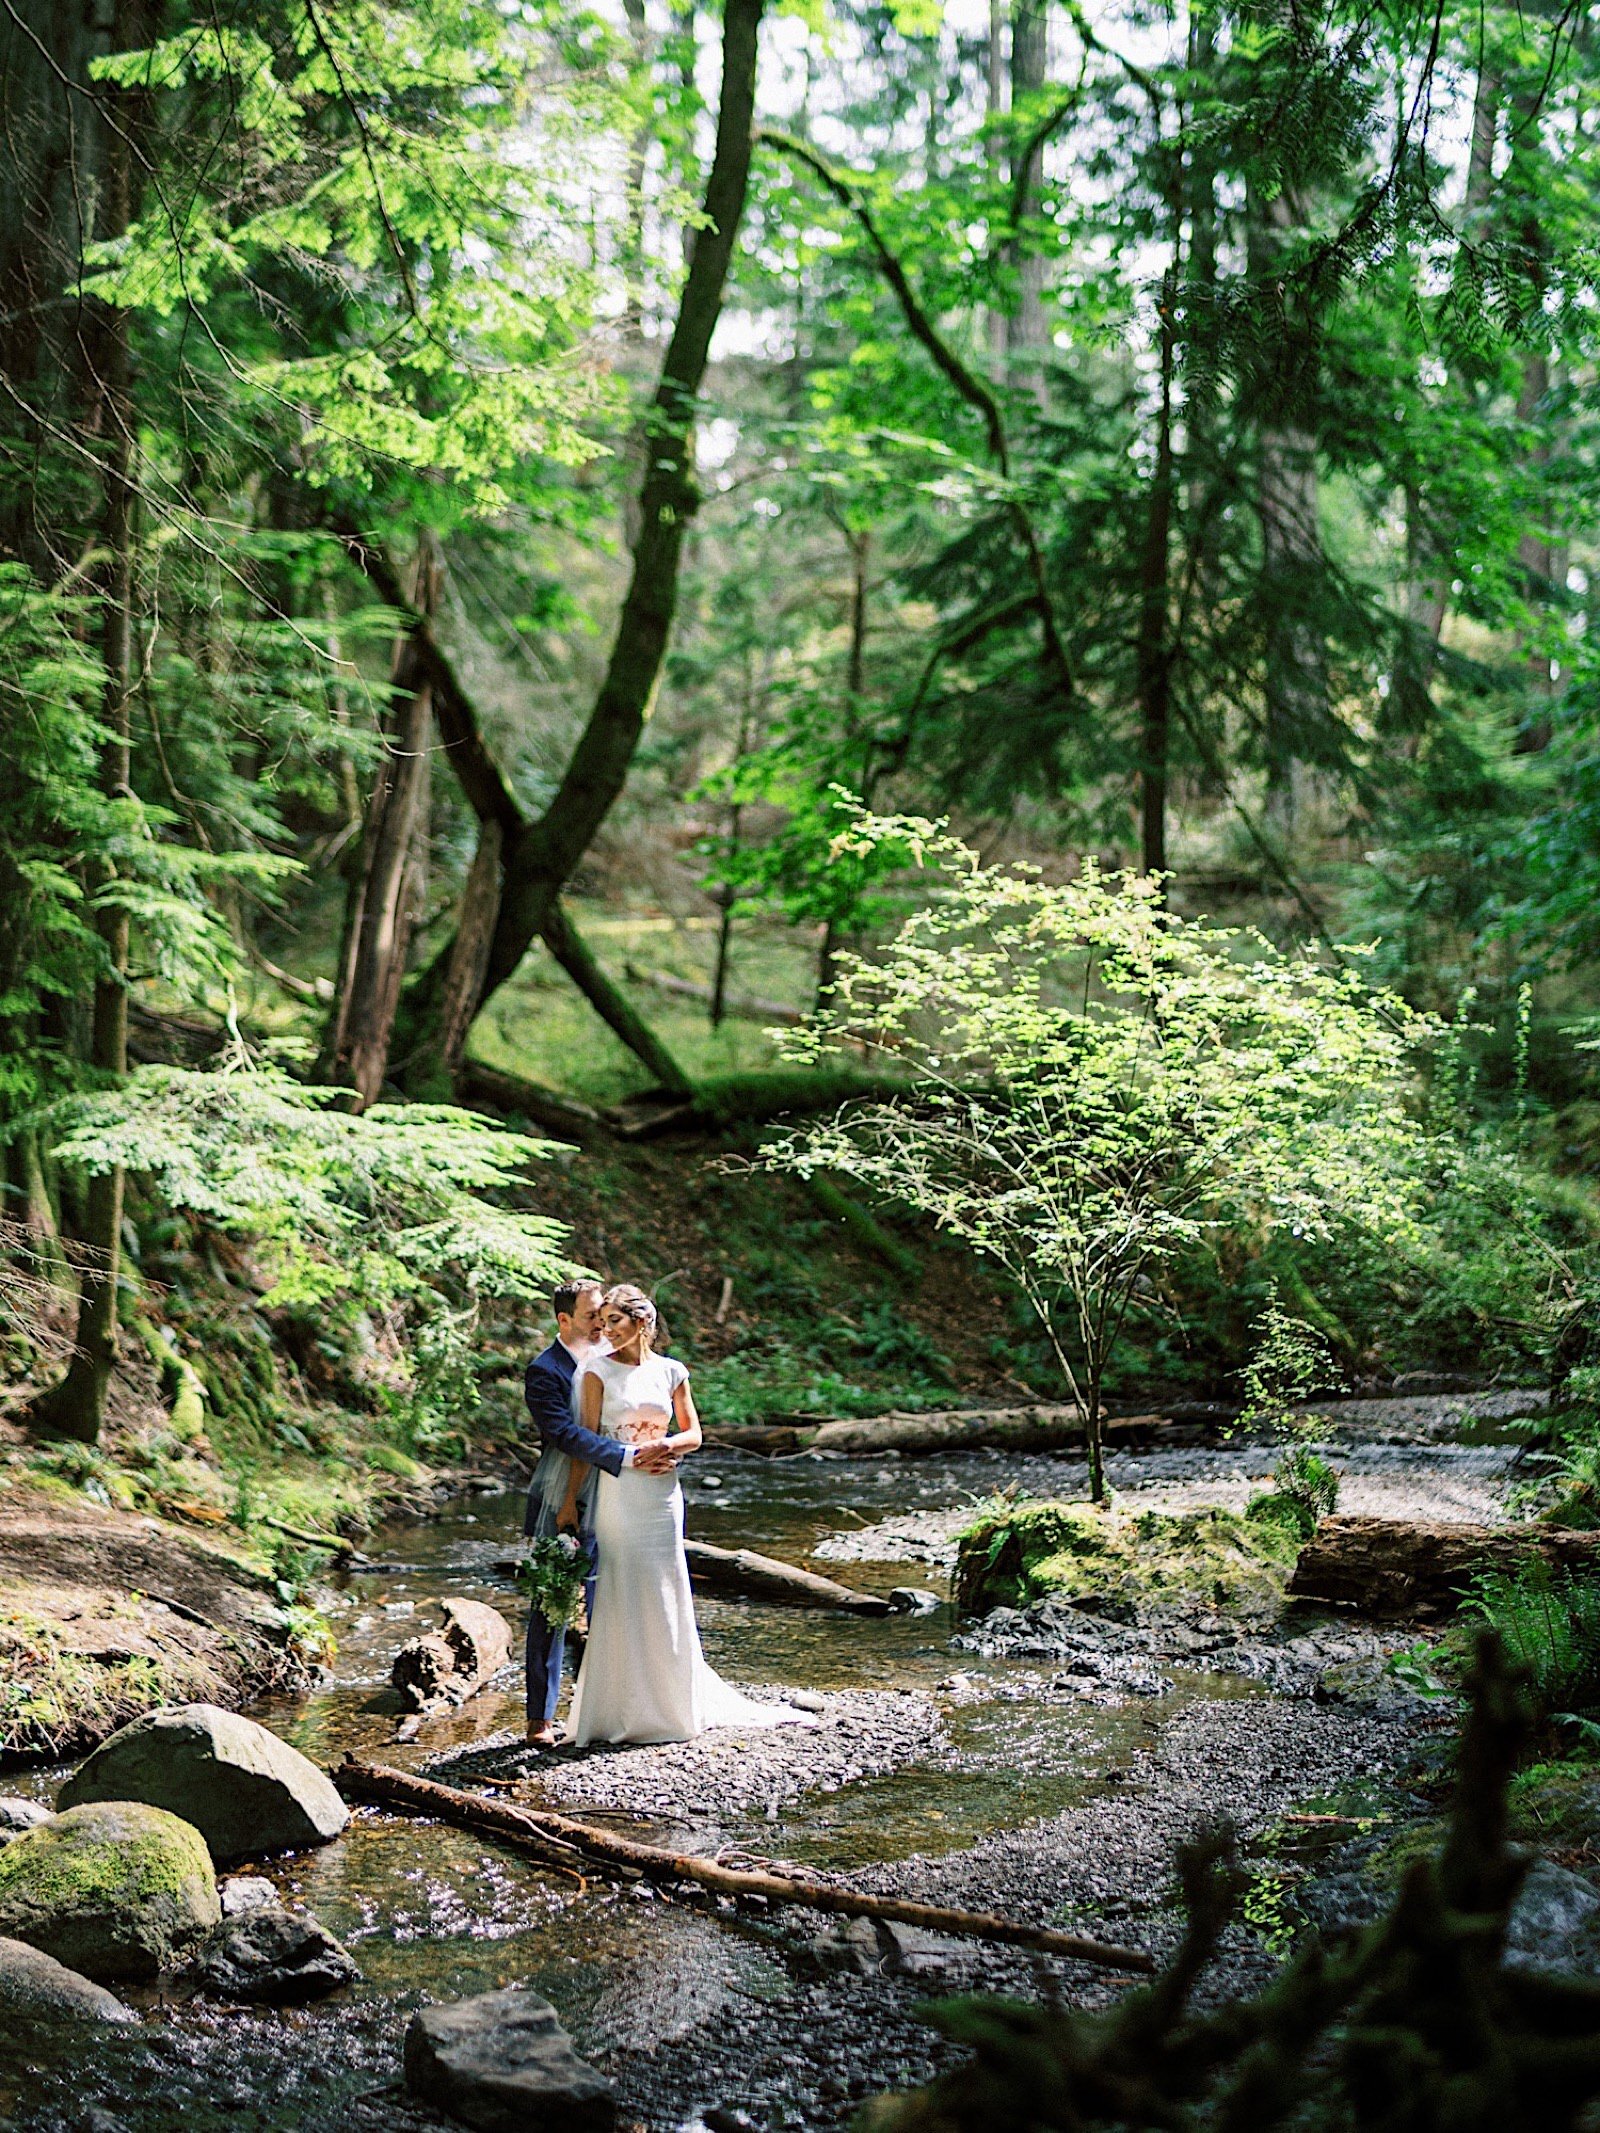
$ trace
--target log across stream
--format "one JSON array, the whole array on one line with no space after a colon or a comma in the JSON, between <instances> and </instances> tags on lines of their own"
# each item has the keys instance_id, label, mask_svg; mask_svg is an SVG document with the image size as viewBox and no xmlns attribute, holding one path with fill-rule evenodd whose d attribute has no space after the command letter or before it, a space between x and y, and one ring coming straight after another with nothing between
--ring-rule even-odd
<instances>
[{"instance_id":1,"label":"log across stream","mask_svg":"<svg viewBox=\"0 0 1600 2133\"><path fill-rule=\"evenodd\" d=\"M345 1798L426 1816L531 1848L536 1854L562 1867L580 1859L601 1874L643 1875L660 1884L684 1884L720 1895L799 1907L819 1913L907 1924L926 1932L962 1936L1015 1945L1117 1971L1149 1973L1155 1966L1146 1952L1000 1916L869 1893L821 1876L734 1868L700 1854L642 1844L571 1817L465 1791L350 1756L330 1773Z\"/></svg>"}]
</instances>

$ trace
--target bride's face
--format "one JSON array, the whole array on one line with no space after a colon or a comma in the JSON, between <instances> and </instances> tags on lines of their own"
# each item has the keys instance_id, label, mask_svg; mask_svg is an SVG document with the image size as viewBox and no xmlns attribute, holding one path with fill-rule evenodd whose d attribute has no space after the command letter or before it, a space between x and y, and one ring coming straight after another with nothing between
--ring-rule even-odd
<instances>
[{"instance_id":1,"label":"bride's face","mask_svg":"<svg viewBox=\"0 0 1600 2133\"><path fill-rule=\"evenodd\" d=\"M600 1336L609 1342L614 1353L624 1357L637 1350L643 1328L617 1306L604 1306L600 1314L599 1327Z\"/></svg>"}]
</instances>

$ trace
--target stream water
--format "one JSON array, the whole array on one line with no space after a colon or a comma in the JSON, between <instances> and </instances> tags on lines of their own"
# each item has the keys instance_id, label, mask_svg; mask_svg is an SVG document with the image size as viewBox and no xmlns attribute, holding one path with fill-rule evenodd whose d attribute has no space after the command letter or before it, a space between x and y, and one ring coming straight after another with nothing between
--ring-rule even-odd
<instances>
[{"instance_id":1,"label":"stream water","mask_svg":"<svg viewBox=\"0 0 1600 2133\"><path fill-rule=\"evenodd\" d=\"M144 2028L34 2059L14 2074L0 2059L0 2122L24 2133L205 2133L213 2126L305 2133L438 2124L407 2101L399 2083L399 2041L414 2006L525 1981L550 1997L582 2053L610 2072L621 2058L679 2047L687 2054L815 1991L816 1960L792 1922L764 1926L545 1870L480 1838L363 1809L335 1844L264 1868L290 1902L307 1905L357 1956L364 1982L335 2001L288 2013L236 2013L182 1998L147 2002ZM709 1659L736 1681L882 1695L892 1734L892 1691L937 1716L936 1743L825 1789L737 1802L725 1812L651 1798L637 1833L851 1868L962 1850L987 1834L1053 1816L1102 1792L1186 1705L1261 1694L1233 1675L1174 1674L1169 1695L1105 1707L1053 1693L1037 1668L953 1648L950 1609L878 1619L702 1599L698 1609ZM346 1576L322 1595L339 1643L329 1676L306 1700L257 1713L324 1766L350 1749L413 1768L513 1743L521 1734L520 1682L512 1676L400 1747L388 1671L396 1646L432 1623L431 1602L449 1595L483 1599L522 1619L501 1564L515 1551L521 1497L476 1495L427 1523L389 1526L366 1545L383 1569ZM824 1538L920 1510L942 1511L986 1493L1000 1476L993 1462L973 1455L875 1463L705 1455L688 1481L692 1535L803 1561ZM818 1563L862 1589L940 1585L940 1575L914 1563ZM661 2133L698 2124L693 2111L654 2109L634 2088L633 2115ZM921 2071L916 2058L882 2058L869 2085ZM762 2121L785 2124L784 2108L768 2103Z\"/></svg>"}]
</instances>

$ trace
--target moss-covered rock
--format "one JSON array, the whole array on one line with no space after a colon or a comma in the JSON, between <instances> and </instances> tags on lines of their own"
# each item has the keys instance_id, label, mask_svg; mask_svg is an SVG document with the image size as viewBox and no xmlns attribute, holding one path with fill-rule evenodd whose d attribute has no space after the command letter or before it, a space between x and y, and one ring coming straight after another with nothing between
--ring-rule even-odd
<instances>
[{"instance_id":1,"label":"moss-covered rock","mask_svg":"<svg viewBox=\"0 0 1600 2133\"><path fill-rule=\"evenodd\" d=\"M999 1605L1021 1606L1053 1594L1129 1621L1193 1610L1231 1610L1253 1618L1275 1614L1301 1541L1277 1520L1248 1519L1218 1506L1182 1513L1104 1511L1083 1503L1043 1501L1012 1505L979 1517L960 1538L955 1587L958 1610L979 1615Z\"/></svg>"},{"instance_id":2,"label":"moss-covered rock","mask_svg":"<svg viewBox=\"0 0 1600 2133\"><path fill-rule=\"evenodd\" d=\"M20 1835L0 1851L0 1934L22 1940L98 1982L150 1979L177 1963L220 1920L220 1905L210 1856L200 1832L174 1814L138 1802L112 1801L77 1806Z\"/></svg>"}]
</instances>

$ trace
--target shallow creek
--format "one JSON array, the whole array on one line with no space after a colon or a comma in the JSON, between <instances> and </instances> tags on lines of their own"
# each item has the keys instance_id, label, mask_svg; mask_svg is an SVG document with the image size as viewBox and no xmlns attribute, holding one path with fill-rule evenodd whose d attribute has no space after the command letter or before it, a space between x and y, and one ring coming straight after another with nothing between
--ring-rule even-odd
<instances>
[{"instance_id":1,"label":"shallow creek","mask_svg":"<svg viewBox=\"0 0 1600 2133\"><path fill-rule=\"evenodd\" d=\"M749 2109L757 2124L843 2124L862 2090L925 2074L938 2050L909 2012L927 1986L905 1991L903 2013L818 1981L834 1973L797 1916L756 1923L553 1872L468 1834L363 1810L334 1845L264 1868L290 1901L308 1905L356 1954L365 1982L335 2002L290 2013L237 2013L173 1998L145 2004L150 2018L138 2034L109 2033L88 2052L0 2071L0 2123L30 2133L141 2133L226 2126L309 2132L438 2124L408 2103L398 2083L400 2037L415 2005L526 1981L550 1996L581 2050L619 2081L623 2121L661 2130L699 2126L698 2108ZM777 1790L714 1814L653 1792L626 1821L640 1836L863 1870L916 1856L930 1861L1079 1808L1092 1814L1167 1729L1248 1697L1265 1713L1279 1702L1233 1675L1172 1672L1170 1694L1103 1707L1049 1688L1049 1665L984 1658L953 1647L951 1610L875 1619L701 1599L698 1612L710 1661L735 1681L880 1695L889 1747L875 1774L833 1770L830 1789ZM489 1600L520 1624L521 1608L498 1565L515 1552L521 1497L478 1495L424 1524L390 1525L366 1545L382 1570L346 1576L322 1595L340 1646L328 1678L306 1701L257 1713L317 1761L332 1766L348 1750L469 1784L521 1737L518 1671L407 1746L397 1746L388 1671L396 1646L432 1623L431 1601L451 1595ZM705 1455L688 1480L690 1533L804 1562L823 1540L919 1512L946 1514L1011 1474L983 1455L871 1462ZM781 2031L801 2058L813 2047L804 2007L830 1999L834 2069L819 2086L796 2066L791 2105L783 2071L741 2085L740 2035ZM941 1572L916 1562L823 1560L816 1565L862 1589L944 1586ZM547 1781L552 1802L563 1792L554 1759L527 1760L516 1774ZM921 1715L902 1756L894 1752L897 1700ZM870 2025L841 2044L847 2004ZM44 1794L62 1773L39 1773L30 1788Z\"/></svg>"}]
</instances>

